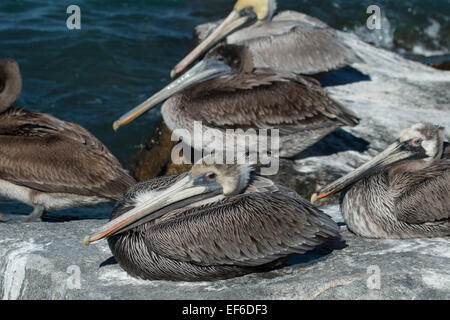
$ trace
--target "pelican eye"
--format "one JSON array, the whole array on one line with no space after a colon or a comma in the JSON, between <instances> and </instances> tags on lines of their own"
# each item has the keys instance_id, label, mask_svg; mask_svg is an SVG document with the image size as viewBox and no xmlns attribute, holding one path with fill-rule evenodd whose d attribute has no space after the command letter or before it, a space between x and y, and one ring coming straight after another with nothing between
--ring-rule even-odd
<instances>
[{"instance_id":1,"label":"pelican eye","mask_svg":"<svg viewBox=\"0 0 450 320\"><path fill-rule=\"evenodd\" d=\"M218 56L217 59L217 61L222 62L226 61L224 60L226 59L222 56Z\"/></svg>"},{"instance_id":2,"label":"pelican eye","mask_svg":"<svg viewBox=\"0 0 450 320\"><path fill-rule=\"evenodd\" d=\"M212 181L216 179L216 173L214 172L208 172L205 174L205 178L209 181Z\"/></svg>"},{"instance_id":3,"label":"pelican eye","mask_svg":"<svg viewBox=\"0 0 450 320\"><path fill-rule=\"evenodd\" d=\"M253 6L249 6L244 8L239 11L240 16L256 16L254 9L254 7Z\"/></svg>"},{"instance_id":4,"label":"pelican eye","mask_svg":"<svg viewBox=\"0 0 450 320\"><path fill-rule=\"evenodd\" d=\"M416 137L412 139L411 139L409 143L411 146L416 147L420 147L422 145L422 141L423 141L420 137Z\"/></svg>"}]
</instances>

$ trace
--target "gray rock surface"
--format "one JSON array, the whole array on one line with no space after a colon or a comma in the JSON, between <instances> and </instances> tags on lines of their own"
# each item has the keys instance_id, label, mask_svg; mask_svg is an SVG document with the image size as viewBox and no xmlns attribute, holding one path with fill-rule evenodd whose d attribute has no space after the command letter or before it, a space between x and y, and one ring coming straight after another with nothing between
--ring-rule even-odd
<instances>
[{"instance_id":1,"label":"gray rock surface","mask_svg":"<svg viewBox=\"0 0 450 320\"><path fill-rule=\"evenodd\" d=\"M132 278L116 264L108 264L111 254L105 239L86 247L80 245L83 237L102 224L105 220L86 220L58 223L0 224L0 298L5 299L214 299L450 299L450 238L403 240L373 240L360 238L347 231L346 226L340 226L347 246L333 251L329 255L311 254L305 260L299 255L289 261L294 264L277 270L220 281L192 283L188 282L148 281ZM323 209L337 221L342 221L336 205ZM379 270L379 281L377 281L375 272Z\"/></svg>"}]
</instances>

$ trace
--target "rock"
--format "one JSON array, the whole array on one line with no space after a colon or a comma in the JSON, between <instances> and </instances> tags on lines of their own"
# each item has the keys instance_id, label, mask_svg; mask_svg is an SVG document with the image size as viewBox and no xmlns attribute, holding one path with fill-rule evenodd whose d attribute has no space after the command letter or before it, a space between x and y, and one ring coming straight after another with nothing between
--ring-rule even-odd
<instances>
[{"instance_id":1,"label":"rock","mask_svg":"<svg viewBox=\"0 0 450 320\"><path fill-rule=\"evenodd\" d=\"M176 145L177 141L171 141L171 131L164 123L161 117L154 129L150 134L145 143L129 160L127 164L127 168L135 179L139 181L156 177L156 176L165 174L166 168L170 162L172 148Z\"/></svg>"},{"instance_id":2,"label":"rock","mask_svg":"<svg viewBox=\"0 0 450 320\"><path fill-rule=\"evenodd\" d=\"M341 232L347 246L325 255L319 251L289 259L292 265L264 273L256 273L226 280L192 283L188 282L146 281L130 277L114 261L105 239L84 248L81 243L84 236L103 224L106 220L88 220L57 223L48 223L0 224L0 298L5 299L183 299L285 299L450 299L450 272L448 268L450 261L449 238L402 240L375 240L360 238L349 232L343 224L337 205L332 205L323 209L342 225Z\"/></svg>"},{"instance_id":3,"label":"rock","mask_svg":"<svg viewBox=\"0 0 450 320\"><path fill-rule=\"evenodd\" d=\"M271 178L277 180L294 190L305 197L309 200L312 194L320 190L321 187L331 182L340 177L341 176L327 169L322 169L318 171L311 171L307 172L303 167L304 172L299 177L299 173L295 169L293 161L286 159L280 159L280 169L277 175ZM315 205L323 205L335 203L338 203L339 197L339 193L320 199L316 200Z\"/></svg>"},{"instance_id":4,"label":"rock","mask_svg":"<svg viewBox=\"0 0 450 320\"><path fill-rule=\"evenodd\" d=\"M171 131L165 124L161 116L156 125L155 129L151 132L144 145L134 154L130 158L127 164L127 168L136 180L140 181L160 176L181 173L190 170L192 165L188 164L176 164L171 161L171 153L173 148L179 141L171 141ZM183 155L181 151L179 155Z\"/></svg>"},{"instance_id":5,"label":"rock","mask_svg":"<svg viewBox=\"0 0 450 320\"><path fill-rule=\"evenodd\" d=\"M431 64L432 67L436 69L449 71L450 69L450 61L441 61L443 62L438 62Z\"/></svg>"},{"instance_id":6,"label":"rock","mask_svg":"<svg viewBox=\"0 0 450 320\"><path fill-rule=\"evenodd\" d=\"M173 162L169 162L165 175L177 174L188 171L191 169L192 165L190 164L174 164Z\"/></svg>"}]
</instances>

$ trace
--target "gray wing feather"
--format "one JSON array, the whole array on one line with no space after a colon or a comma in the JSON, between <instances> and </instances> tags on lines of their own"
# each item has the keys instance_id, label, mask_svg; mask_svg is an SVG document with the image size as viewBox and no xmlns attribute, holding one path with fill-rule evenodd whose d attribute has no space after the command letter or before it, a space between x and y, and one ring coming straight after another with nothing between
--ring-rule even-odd
<instances>
[{"instance_id":1,"label":"gray wing feather","mask_svg":"<svg viewBox=\"0 0 450 320\"><path fill-rule=\"evenodd\" d=\"M315 74L326 72L344 67L358 61L359 59L352 49L340 42L336 34L333 30L301 25L287 21L266 23L262 28L269 35L262 37L257 37L243 41L252 54L254 64L256 68L268 68L279 71L290 72L301 74ZM289 31L274 35L270 34L270 29L289 29ZM283 28L279 27L283 24Z\"/></svg>"},{"instance_id":2,"label":"gray wing feather","mask_svg":"<svg viewBox=\"0 0 450 320\"><path fill-rule=\"evenodd\" d=\"M0 116L0 178L19 185L46 192L70 193L89 196L98 196L117 200L122 198L123 193L130 184L134 183L134 179L127 174L118 161L101 142L86 130L77 124L63 121L49 115L30 111L20 108L11 108Z\"/></svg>"},{"instance_id":3,"label":"gray wing feather","mask_svg":"<svg viewBox=\"0 0 450 320\"><path fill-rule=\"evenodd\" d=\"M269 68L277 71L290 72L301 74L316 74L341 68L361 60L353 50L340 41L339 37L335 31L320 20L302 13L291 11L283 11L274 17L272 21L261 22L230 34L226 39L226 43L231 44L244 45L248 47L254 58L255 68ZM192 43L189 49L192 49L207 37L223 20L203 24L196 27Z\"/></svg>"},{"instance_id":4,"label":"gray wing feather","mask_svg":"<svg viewBox=\"0 0 450 320\"><path fill-rule=\"evenodd\" d=\"M316 18L300 12L288 10L279 13L273 17L272 21L295 21L302 22L308 24L312 26L323 28L330 28L327 24L320 20Z\"/></svg>"},{"instance_id":5,"label":"gray wing feather","mask_svg":"<svg viewBox=\"0 0 450 320\"><path fill-rule=\"evenodd\" d=\"M417 224L432 223L450 219L450 159L443 159L436 164L423 170L402 175L397 178L392 189L395 200L396 212L397 219L409 223Z\"/></svg>"},{"instance_id":6,"label":"gray wing feather","mask_svg":"<svg viewBox=\"0 0 450 320\"><path fill-rule=\"evenodd\" d=\"M295 132L307 127L311 128L315 125L323 125L326 120L331 120L336 127L344 125L354 126L359 123L358 117L350 110L328 96L317 81L308 77L275 73L270 70L257 70L251 74L238 75L227 83L233 86L228 89L223 88L215 90L211 87L205 87L201 84L190 90L185 90L186 103L181 102L177 114L183 115L184 118L200 121L215 127L225 127L234 126L240 128L279 128L281 133L291 131ZM189 109L183 106L189 104ZM166 109L163 105L163 115Z\"/></svg>"},{"instance_id":7,"label":"gray wing feather","mask_svg":"<svg viewBox=\"0 0 450 320\"><path fill-rule=\"evenodd\" d=\"M225 265L256 266L268 263L295 253L303 253L324 242L329 238L338 236L338 226L325 214L300 197L293 197L284 195L279 192L262 192L260 193L245 193L225 201L186 212L180 217L164 221L148 228L146 235L147 245L160 255L176 260L187 261L200 265Z\"/></svg>"}]
</instances>

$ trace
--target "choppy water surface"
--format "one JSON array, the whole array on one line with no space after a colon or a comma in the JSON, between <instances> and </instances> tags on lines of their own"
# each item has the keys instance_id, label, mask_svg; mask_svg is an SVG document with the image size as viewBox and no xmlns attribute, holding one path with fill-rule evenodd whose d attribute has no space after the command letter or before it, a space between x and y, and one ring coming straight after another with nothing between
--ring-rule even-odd
<instances>
[{"instance_id":1,"label":"choppy water surface","mask_svg":"<svg viewBox=\"0 0 450 320\"><path fill-rule=\"evenodd\" d=\"M50 113L62 119L79 123L89 130L109 147L123 164L145 139L154 121L159 117L158 110L149 113L114 133L111 126L113 121L123 113L169 82L170 69L185 53L194 25L223 17L233 8L234 0L139 0L135 1L103 0L54 1L44 0L1 0L0 5L0 57L14 58L19 62L24 80L23 91L18 103L29 109ZM410 58L427 61L448 59L450 48L450 1L444 0L420 1L323 0L319 1L295 0L279 0L279 10L289 9L301 11L319 18L335 28L357 34L365 40L379 46L394 50ZM373 3L381 7L383 30L373 31L366 29L367 7ZM76 3L81 9L81 30L68 30L66 26L66 7ZM93 209L77 208L69 211L78 216L108 217L110 210L106 204ZM0 212L28 213L29 208L14 202L0 203Z\"/></svg>"}]
</instances>

